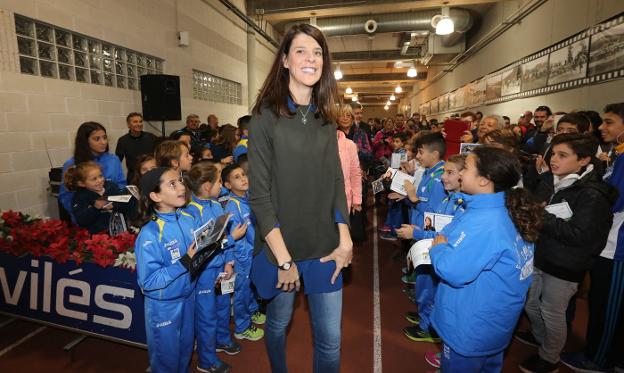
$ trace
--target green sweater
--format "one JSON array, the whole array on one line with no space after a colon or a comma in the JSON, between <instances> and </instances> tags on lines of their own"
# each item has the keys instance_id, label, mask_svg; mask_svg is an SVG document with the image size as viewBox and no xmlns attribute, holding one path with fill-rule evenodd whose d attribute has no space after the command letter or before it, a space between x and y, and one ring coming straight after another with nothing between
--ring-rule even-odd
<instances>
[{"instance_id":1,"label":"green sweater","mask_svg":"<svg viewBox=\"0 0 624 373\"><path fill-rule=\"evenodd\" d=\"M307 123L303 125L300 112L291 118L277 116L269 108L264 108L260 115L254 115L251 120L248 148L250 191L250 204L256 219L256 231L254 255L264 249L269 260L275 264L275 259L265 241L266 235L278 225L293 260L302 260L322 257L332 252L339 244L339 235L336 220L336 212L340 214L344 221L348 222L348 217L343 177L338 155L336 129L334 124L325 122L322 118L311 113L307 114ZM303 106L299 108L305 112L307 107Z\"/></svg>"}]
</instances>

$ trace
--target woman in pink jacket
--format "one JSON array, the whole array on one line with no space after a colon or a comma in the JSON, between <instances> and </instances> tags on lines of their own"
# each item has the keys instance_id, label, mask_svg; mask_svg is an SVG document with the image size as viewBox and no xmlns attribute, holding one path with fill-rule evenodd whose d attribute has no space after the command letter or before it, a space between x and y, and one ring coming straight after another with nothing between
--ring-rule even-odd
<instances>
[{"instance_id":1,"label":"woman in pink jacket","mask_svg":"<svg viewBox=\"0 0 624 373\"><path fill-rule=\"evenodd\" d=\"M358 157L357 146L354 142L346 138L345 133L340 129L345 128L348 130L349 126L353 124L352 106L344 105L340 107L338 114L338 126L337 135L339 156L344 177L345 191L347 199L347 206L350 211L361 211L362 197L362 175Z\"/></svg>"},{"instance_id":2,"label":"woman in pink jacket","mask_svg":"<svg viewBox=\"0 0 624 373\"><path fill-rule=\"evenodd\" d=\"M376 133L373 139L373 146L374 156L375 160L380 160L385 163L385 160L387 160L391 157L392 151L391 143L393 142L392 136L396 133L394 121L390 118L387 118L384 122L382 129Z\"/></svg>"}]
</instances>

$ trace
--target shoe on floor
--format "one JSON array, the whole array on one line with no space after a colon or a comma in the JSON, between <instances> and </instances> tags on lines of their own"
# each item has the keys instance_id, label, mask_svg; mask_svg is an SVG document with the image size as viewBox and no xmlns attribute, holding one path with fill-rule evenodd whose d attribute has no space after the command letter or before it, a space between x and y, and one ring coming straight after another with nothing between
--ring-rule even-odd
<instances>
[{"instance_id":1,"label":"shoe on floor","mask_svg":"<svg viewBox=\"0 0 624 373\"><path fill-rule=\"evenodd\" d=\"M413 285L415 284L415 281L416 275L414 274L410 275L404 275L401 277L401 281L406 284Z\"/></svg>"},{"instance_id":2,"label":"shoe on floor","mask_svg":"<svg viewBox=\"0 0 624 373\"><path fill-rule=\"evenodd\" d=\"M210 373L228 373L230 370L231 366L224 362L221 362L221 364L217 366L218 365L214 365L208 368L203 368L199 366L197 366L197 370L201 372Z\"/></svg>"},{"instance_id":3,"label":"shoe on floor","mask_svg":"<svg viewBox=\"0 0 624 373\"><path fill-rule=\"evenodd\" d=\"M430 365L435 368L440 368L441 362L441 353L439 352L436 353L432 352L428 352L426 353L425 354L425 361Z\"/></svg>"},{"instance_id":4,"label":"shoe on floor","mask_svg":"<svg viewBox=\"0 0 624 373\"><path fill-rule=\"evenodd\" d=\"M587 373L598 373L607 372L607 370L602 368L598 365L586 357L584 353L562 353L560 357L562 363L570 368L576 372Z\"/></svg>"},{"instance_id":5,"label":"shoe on floor","mask_svg":"<svg viewBox=\"0 0 624 373\"><path fill-rule=\"evenodd\" d=\"M389 232L380 232L379 237L380 239L388 241L397 241L397 238L394 236Z\"/></svg>"},{"instance_id":6,"label":"shoe on floor","mask_svg":"<svg viewBox=\"0 0 624 373\"><path fill-rule=\"evenodd\" d=\"M261 311L256 311L251 317L251 321L255 324L261 325L265 323L266 321L266 315L260 312Z\"/></svg>"},{"instance_id":7,"label":"shoe on floor","mask_svg":"<svg viewBox=\"0 0 624 373\"><path fill-rule=\"evenodd\" d=\"M216 352L223 352L229 355L234 355L238 354L241 350L241 346L239 344L234 341L231 342L233 343L226 345L221 345L216 347Z\"/></svg>"},{"instance_id":8,"label":"shoe on floor","mask_svg":"<svg viewBox=\"0 0 624 373\"><path fill-rule=\"evenodd\" d=\"M559 363L555 364L549 362L543 359L537 354L530 357L524 361L518 366L520 370L525 373L554 373L558 372L559 368Z\"/></svg>"},{"instance_id":9,"label":"shoe on floor","mask_svg":"<svg viewBox=\"0 0 624 373\"><path fill-rule=\"evenodd\" d=\"M378 228L379 232L384 233L389 233L393 230L392 229L390 225L383 225L382 227Z\"/></svg>"},{"instance_id":10,"label":"shoe on floor","mask_svg":"<svg viewBox=\"0 0 624 373\"><path fill-rule=\"evenodd\" d=\"M514 338L524 344L527 345L535 347L539 347L540 345L532 333L533 332L527 331L519 331L514 334Z\"/></svg>"},{"instance_id":11,"label":"shoe on floor","mask_svg":"<svg viewBox=\"0 0 624 373\"><path fill-rule=\"evenodd\" d=\"M411 323L417 325L420 323L420 318L418 312L410 311L408 311L405 315L406 320Z\"/></svg>"},{"instance_id":12,"label":"shoe on floor","mask_svg":"<svg viewBox=\"0 0 624 373\"><path fill-rule=\"evenodd\" d=\"M415 326L410 326L403 329L405 336L412 341L421 342L437 343L441 343L440 337L435 333L431 333L424 331L418 326L414 325Z\"/></svg>"},{"instance_id":13,"label":"shoe on floor","mask_svg":"<svg viewBox=\"0 0 624 373\"><path fill-rule=\"evenodd\" d=\"M264 331L263 330L258 328L254 325L252 324L251 326L241 333L236 333L234 334L235 338L240 339L238 340L246 339L252 341L256 341L262 339L264 335Z\"/></svg>"}]
</instances>

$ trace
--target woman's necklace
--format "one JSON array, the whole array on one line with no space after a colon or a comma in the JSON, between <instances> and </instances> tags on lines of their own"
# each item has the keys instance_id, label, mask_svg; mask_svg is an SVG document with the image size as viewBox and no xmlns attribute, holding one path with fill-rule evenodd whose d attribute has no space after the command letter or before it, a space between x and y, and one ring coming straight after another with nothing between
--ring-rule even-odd
<instances>
[{"instance_id":1,"label":"woman's necklace","mask_svg":"<svg viewBox=\"0 0 624 373\"><path fill-rule=\"evenodd\" d=\"M307 123L307 116L309 113L310 109L312 106L312 104L309 104L307 110L304 115L303 110L299 110L299 107L297 110L301 115L302 116L301 120L304 125Z\"/></svg>"}]
</instances>

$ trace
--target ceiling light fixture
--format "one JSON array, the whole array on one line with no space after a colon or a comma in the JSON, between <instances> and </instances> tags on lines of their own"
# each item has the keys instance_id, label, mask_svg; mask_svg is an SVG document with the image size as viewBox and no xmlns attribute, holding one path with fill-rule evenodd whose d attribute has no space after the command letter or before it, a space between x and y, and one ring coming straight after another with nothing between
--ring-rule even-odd
<instances>
[{"instance_id":1,"label":"ceiling light fixture","mask_svg":"<svg viewBox=\"0 0 624 373\"><path fill-rule=\"evenodd\" d=\"M417 76L417 71L415 67L413 66L411 66L407 72L407 76L410 78L413 78Z\"/></svg>"},{"instance_id":2,"label":"ceiling light fixture","mask_svg":"<svg viewBox=\"0 0 624 373\"><path fill-rule=\"evenodd\" d=\"M390 97L390 101L392 101L396 100L396 97L393 93Z\"/></svg>"},{"instance_id":3,"label":"ceiling light fixture","mask_svg":"<svg viewBox=\"0 0 624 373\"><path fill-rule=\"evenodd\" d=\"M338 64L336 70L334 72L334 76L336 80L341 80L343 78L343 74L341 70L340 69L340 64Z\"/></svg>"},{"instance_id":4,"label":"ceiling light fixture","mask_svg":"<svg viewBox=\"0 0 624 373\"><path fill-rule=\"evenodd\" d=\"M438 35L446 35L450 34L454 32L454 23L450 16L450 9L447 5L441 8L441 15L437 15L433 16L431 20L431 24L435 29L435 33Z\"/></svg>"},{"instance_id":5,"label":"ceiling light fixture","mask_svg":"<svg viewBox=\"0 0 624 373\"><path fill-rule=\"evenodd\" d=\"M389 106L387 105L385 105L384 108L384 110L387 110L385 111L389 110Z\"/></svg>"},{"instance_id":6,"label":"ceiling light fixture","mask_svg":"<svg viewBox=\"0 0 624 373\"><path fill-rule=\"evenodd\" d=\"M353 91L351 87L347 87L345 91L346 94L350 94L349 95L353 93Z\"/></svg>"},{"instance_id":7,"label":"ceiling light fixture","mask_svg":"<svg viewBox=\"0 0 624 373\"><path fill-rule=\"evenodd\" d=\"M351 102L356 102L358 101L358 97L359 96L355 95L353 96L352 96L351 100L353 101Z\"/></svg>"},{"instance_id":8,"label":"ceiling light fixture","mask_svg":"<svg viewBox=\"0 0 624 373\"><path fill-rule=\"evenodd\" d=\"M402 93L402 88L399 83L395 89L395 93L400 94L398 93Z\"/></svg>"},{"instance_id":9,"label":"ceiling light fixture","mask_svg":"<svg viewBox=\"0 0 624 373\"><path fill-rule=\"evenodd\" d=\"M390 100L389 99L386 103L386 106L388 106L392 104Z\"/></svg>"}]
</instances>

